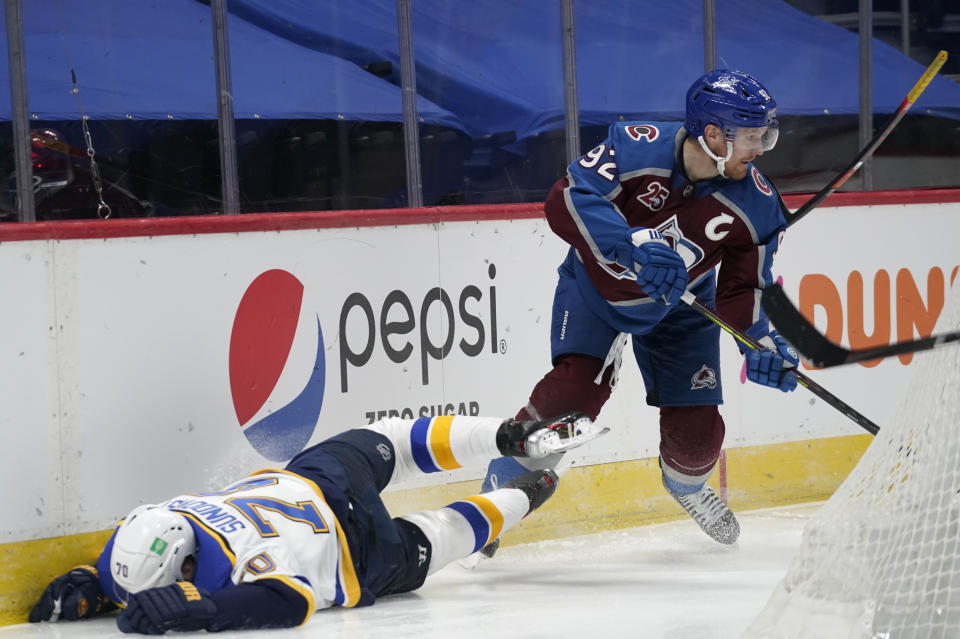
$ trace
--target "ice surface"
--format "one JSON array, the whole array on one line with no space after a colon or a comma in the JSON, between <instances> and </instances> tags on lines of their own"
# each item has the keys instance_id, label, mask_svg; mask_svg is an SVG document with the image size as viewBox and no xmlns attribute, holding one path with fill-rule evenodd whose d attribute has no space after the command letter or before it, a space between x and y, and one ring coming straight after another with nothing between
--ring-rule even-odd
<instances>
[{"instance_id":1,"label":"ice surface","mask_svg":"<svg viewBox=\"0 0 960 639\"><path fill-rule=\"evenodd\" d=\"M743 532L736 546L723 547L708 539L691 520L504 548L473 571L454 564L436 574L417 592L383 598L370 608L320 610L301 628L269 631L242 631L218 633L218 639L314 639L367 638L414 639L440 637L455 639L555 638L600 639L626 637L685 639L735 639L761 610L798 548L803 524L819 507L819 503L738 514ZM82 622L0 627L0 639L94 639L121 636L112 617ZM173 638L199 635L168 633Z\"/></svg>"}]
</instances>

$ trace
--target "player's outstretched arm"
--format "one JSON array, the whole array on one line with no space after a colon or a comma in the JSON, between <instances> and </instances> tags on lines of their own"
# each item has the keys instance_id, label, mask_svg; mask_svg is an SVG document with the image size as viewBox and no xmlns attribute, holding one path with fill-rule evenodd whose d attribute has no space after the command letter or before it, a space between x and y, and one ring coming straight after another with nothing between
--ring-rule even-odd
<instances>
[{"instance_id":1,"label":"player's outstretched arm","mask_svg":"<svg viewBox=\"0 0 960 639\"><path fill-rule=\"evenodd\" d=\"M122 611L116 622L123 633L162 634L169 630L177 631L280 628L301 625L314 613L314 601L305 586L302 591L289 585L284 579L263 579L256 582L230 586L211 595L188 582L180 582L164 587L148 589L131 596L126 609Z\"/></svg>"},{"instance_id":2,"label":"player's outstretched arm","mask_svg":"<svg viewBox=\"0 0 960 639\"><path fill-rule=\"evenodd\" d=\"M89 618L114 609L115 605L106 597L99 583L97 571L93 566L81 565L55 579L47 586L38 601L31 610L28 617L29 623L54 622L60 620L72 621Z\"/></svg>"}]
</instances>

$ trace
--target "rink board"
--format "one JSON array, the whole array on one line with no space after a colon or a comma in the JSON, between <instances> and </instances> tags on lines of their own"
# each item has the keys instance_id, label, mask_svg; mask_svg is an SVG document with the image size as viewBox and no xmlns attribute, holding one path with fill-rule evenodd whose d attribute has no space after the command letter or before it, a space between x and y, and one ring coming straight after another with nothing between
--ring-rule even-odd
<instances>
[{"instance_id":1,"label":"rink board","mask_svg":"<svg viewBox=\"0 0 960 639\"><path fill-rule=\"evenodd\" d=\"M412 210L15 225L0 226L0 294L3 300L0 393L5 444L0 450L4 486L0 540L6 575L0 583L0 609L20 614L37 589L23 584L79 562L76 540L109 528L134 506L188 491L211 490L259 468L282 463L283 450L264 449L263 440L298 448L385 415L418 416L451 413L509 416L524 404L531 387L549 368L550 304L564 245L550 232L536 205ZM954 239L960 227L957 192L940 192L941 203L915 199L820 209L790 231L774 263L789 296L808 300L820 328L840 329L843 342L886 330L897 340L905 322L928 323L958 270ZM850 466L821 467L829 482L805 495L791 469L739 478L733 459L750 455L757 467L782 467L781 445L830 446L862 431L804 390L787 395L740 382L740 357L732 339L723 338L728 497L736 508L821 498L837 485ZM644 406L642 382L631 356L626 354L620 384L599 418L614 431L578 455L568 483L604 484L596 499L611 506L577 513L600 524L661 520L672 506L652 472L658 445L657 410ZM894 357L871 367L857 366L809 372L817 381L882 426L912 368ZM472 492L483 470L475 467L394 487L410 503L455 488L458 496ZM306 393L312 418L291 423L273 418ZM273 377L245 359L262 344L272 345ZM616 499L636 483L638 507L618 507ZM548 517L536 517L527 534L550 535ZM29 542L57 550L37 555L23 551ZM625 484L607 478L641 473ZM284 336L270 333L278 324L288 327ZM904 242L905 227L917 232Z\"/></svg>"}]
</instances>

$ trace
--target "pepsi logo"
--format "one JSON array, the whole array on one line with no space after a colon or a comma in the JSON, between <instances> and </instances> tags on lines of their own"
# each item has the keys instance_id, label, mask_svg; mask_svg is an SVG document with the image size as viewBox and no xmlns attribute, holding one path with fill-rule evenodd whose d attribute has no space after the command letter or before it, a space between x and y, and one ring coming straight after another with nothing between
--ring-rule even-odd
<instances>
[{"instance_id":1,"label":"pepsi logo","mask_svg":"<svg viewBox=\"0 0 960 639\"><path fill-rule=\"evenodd\" d=\"M304 297L304 286L295 276L284 270L274 269L262 273L252 281L240 300L233 323L229 351L229 378L233 404L238 422L250 444L265 458L278 462L288 460L305 447L316 427L324 397L326 370L324 342L319 318L310 313L301 314ZM305 366L303 357L291 357L295 343L310 342L315 331L316 337L316 350L310 349Z\"/></svg>"}]
</instances>

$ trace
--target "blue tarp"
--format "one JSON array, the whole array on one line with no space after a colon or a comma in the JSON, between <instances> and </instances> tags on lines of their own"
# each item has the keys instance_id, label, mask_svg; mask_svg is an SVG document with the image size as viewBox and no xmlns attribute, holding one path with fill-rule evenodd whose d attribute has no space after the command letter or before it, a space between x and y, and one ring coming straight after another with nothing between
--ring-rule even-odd
<instances>
[{"instance_id":1,"label":"blue tarp","mask_svg":"<svg viewBox=\"0 0 960 639\"><path fill-rule=\"evenodd\" d=\"M205 0L30 0L23 3L30 111L40 119L77 119L80 110L71 91L70 69L75 67L85 113L94 118L173 119L216 117L211 11ZM235 114L239 118L324 118L381 121L401 121L396 0L228 0ZM475 136L513 130L519 140L564 125L560 4L532 0L418 0L412 3L419 113L422 121L463 129ZM686 88L702 70L702 0L581 0L574 3L581 125L599 125L621 118L679 118ZM720 64L754 73L769 87L783 114L853 114L859 112L857 35L802 13L779 0L717 0L718 44ZM875 39L873 101L876 112L893 112L922 72L924 67ZM960 84L937 77L912 111L960 118ZM360 68L383 59L393 63L394 73L384 81ZM10 119L9 81L0 85L0 119Z\"/></svg>"},{"instance_id":2,"label":"blue tarp","mask_svg":"<svg viewBox=\"0 0 960 639\"><path fill-rule=\"evenodd\" d=\"M563 126L563 90L560 4L531 0L418 0L412 4L418 92L457 115L475 136L512 129L519 139ZM580 0L574 3L580 119L581 125L604 124L622 117L680 118L686 89L703 70L702 0ZM805 14L779 0L717 0L718 65L741 69L759 77L775 96L782 114L853 114L859 112L858 35ZM361 65L380 60L398 61L395 0L366 0L358 4L332 0L228 0L231 13L301 45L350 59ZM876 38L873 43L873 105L877 113L893 113L925 68ZM937 77L911 111L960 118L960 84Z\"/></svg>"},{"instance_id":3,"label":"blue tarp","mask_svg":"<svg viewBox=\"0 0 960 639\"><path fill-rule=\"evenodd\" d=\"M22 2L29 113L39 120L69 120L81 117L76 95L72 95L71 69L75 69L84 113L95 119L212 119L217 117L211 8L192 0L29 0ZM398 87L367 72L345 59L303 47L242 20L231 18L229 33L235 117L240 118L342 119L372 121L402 121L401 91ZM456 117L421 97L417 105L422 121L462 129ZM4 62L0 76L0 119L11 119L10 87ZM6 32L0 28L1 51L7 52Z\"/></svg>"}]
</instances>

